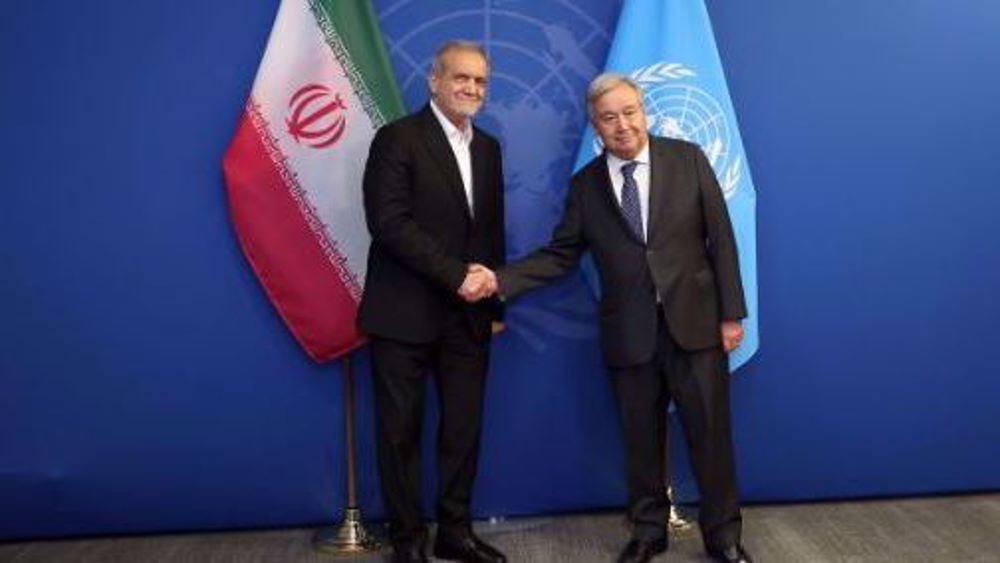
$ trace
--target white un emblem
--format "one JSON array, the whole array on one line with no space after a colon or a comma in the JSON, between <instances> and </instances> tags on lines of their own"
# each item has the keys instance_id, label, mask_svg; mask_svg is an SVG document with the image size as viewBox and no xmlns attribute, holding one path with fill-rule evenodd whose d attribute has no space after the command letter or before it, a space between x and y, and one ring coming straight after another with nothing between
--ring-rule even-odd
<instances>
[{"instance_id":1,"label":"white un emblem","mask_svg":"<svg viewBox=\"0 0 1000 563\"><path fill-rule=\"evenodd\" d=\"M730 125L723 107L714 97L704 90L684 80L696 76L694 70L681 64L661 62L635 70L631 76L644 88L649 131L656 135L686 140L700 145L714 169L727 200L735 194L742 176L742 155L733 152L730 133Z\"/></svg>"}]
</instances>

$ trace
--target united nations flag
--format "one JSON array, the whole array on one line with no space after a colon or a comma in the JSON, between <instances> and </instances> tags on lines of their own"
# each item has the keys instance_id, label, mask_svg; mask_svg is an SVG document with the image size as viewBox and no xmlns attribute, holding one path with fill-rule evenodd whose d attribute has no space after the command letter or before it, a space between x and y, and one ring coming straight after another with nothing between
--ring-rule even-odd
<instances>
[{"instance_id":1,"label":"united nations flag","mask_svg":"<svg viewBox=\"0 0 1000 563\"><path fill-rule=\"evenodd\" d=\"M712 164L726 198L738 245L742 280L749 314L744 322L745 336L743 343L730 356L731 371L737 369L755 353L759 346L756 260L755 191L710 22L703 0L625 0L606 65L606 70L629 75L643 87L650 131L657 135L684 139L699 144ZM579 169L602 150L592 128L587 129L574 168ZM596 279L592 269L588 267L591 281Z\"/></svg>"}]
</instances>

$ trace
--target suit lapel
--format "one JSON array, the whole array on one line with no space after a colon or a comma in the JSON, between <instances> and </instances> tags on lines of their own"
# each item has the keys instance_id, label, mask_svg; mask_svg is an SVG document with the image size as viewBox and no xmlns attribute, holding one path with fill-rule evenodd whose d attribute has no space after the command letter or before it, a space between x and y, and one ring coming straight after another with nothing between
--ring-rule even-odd
<instances>
[{"instance_id":1,"label":"suit lapel","mask_svg":"<svg viewBox=\"0 0 1000 563\"><path fill-rule=\"evenodd\" d=\"M667 149L666 144L656 137L650 136L650 181L649 222L647 230L647 240L652 241L659 233L666 219L670 206L669 200L670 196L669 190L671 186L675 185L677 175L681 169L677 155Z\"/></svg>"},{"instance_id":2,"label":"suit lapel","mask_svg":"<svg viewBox=\"0 0 1000 563\"><path fill-rule=\"evenodd\" d=\"M667 172L662 168L666 165L661 144L654 138L650 136L650 150L649 207L648 218L647 239L652 240L657 233L662 217L665 197L663 180Z\"/></svg>"},{"instance_id":3,"label":"suit lapel","mask_svg":"<svg viewBox=\"0 0 1000 563\"><path fill-rule=\"evenodd\" d=\"M442 127L429 104L423 109L423 134L427 149L439 167L447 182L446 191L450 192L464 211L466 219L471 219L468 203L460 173L456 159ZM476 158L473 154L473 163Z\"/></svg>"},{"instance_id":4,"label":"suit lapel","mask_svg":"<svg viewBox=\"0 0 1000 563\"><path fill-rule=\"evenodd\" d=\"M646 244L634 232L623 212L615 194L607 163L607 153L603 152L592 164L596 167L592 171L596 178L598 183L601 184L600 188L603 193L606 204L610 206L613 214L617 217L620 225L631 239L640 244Z\"/></svg>"},{"instance_id":5,"label":"suit lapel","mask_svg":"<svg viewBox=\"0 0 1000 563\"><path fill-rule=\"evenodd\" d=\"M484 217L483 213L489 212L485 207L490 200L489 193L490 188L488 183L487 164L488 153L486 143L482 136L479 132L474 132L470 149L472 169L473 213L473 217Z\"/></svg>"}]
</instances>

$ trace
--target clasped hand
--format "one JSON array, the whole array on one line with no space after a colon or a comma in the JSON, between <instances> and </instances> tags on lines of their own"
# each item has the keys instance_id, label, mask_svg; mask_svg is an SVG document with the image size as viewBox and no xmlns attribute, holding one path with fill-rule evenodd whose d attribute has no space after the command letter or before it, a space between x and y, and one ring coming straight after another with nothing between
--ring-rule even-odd
<instances>
[{"instance_id":1,"label":"clasped hand","mask_svg":"<svg viewBox=\"0 0 1000 563\"><path fill-rule=\"evenodd\" d=\"M488 268L478 263L473 263L468 266L465 279L458 291L459 296L467 302L472 303L493 296L498 291L498 284L496 276L494 272Z\"/></svg>"}]
</instances>

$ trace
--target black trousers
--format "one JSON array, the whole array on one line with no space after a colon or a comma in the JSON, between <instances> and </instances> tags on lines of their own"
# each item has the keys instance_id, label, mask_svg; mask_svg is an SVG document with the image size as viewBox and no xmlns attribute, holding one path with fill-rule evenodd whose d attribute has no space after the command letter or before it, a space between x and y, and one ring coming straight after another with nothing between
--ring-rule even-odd
<instances>
[{"instance_id":1,"label":"black trousers","mask_svg":"<svg viewBox=\"0 0 1000 563\"><path fill-rule=\"evenodd\" d=\"M687 352L678 346L670 335L662 315L660 315L656 353L652 361L646 364L610 370L618 401L623 425L629 498L628 517L633 526L633 537L646 540L660 539L666 532L670 506L665 490L667 413L667 407L671 399L676 403L689 449L690 458L701 496L699 521L705 546L712 548L722 548L739 541L742 524L735 476L731 430L729 378L726 355L720 347Z\"/></svg>"},{"instance_id":2,"label":"black trousers","mask_svg":"<svg viewBox=\"0 0 1000 563\"><path fill-rule=\"evenodd\" d=\"M370 340L375 387L378 464L386 511L393 542L423 542L426 536L421 497L421 438L427 376L433 374L436 378L440 410L437 446L439 492L436 507L439 528L461 532L471 524L470 497L477 469L486 372L488 364L489 342L475 339L463 315L456 311L450 318L444 333L438 340L425 344L412 344L373 336Z\"/></svg>"}]
</instances>

